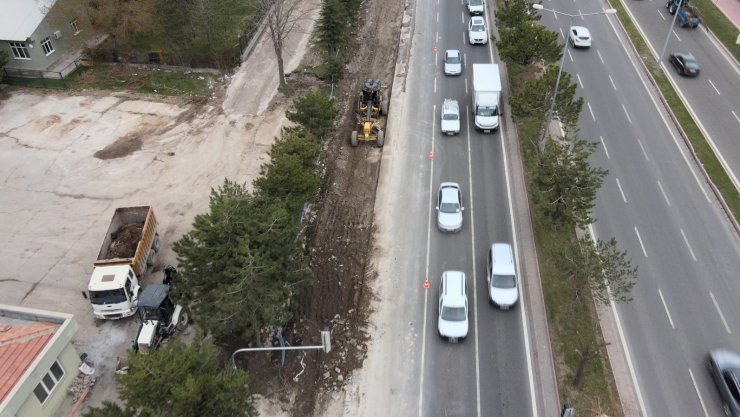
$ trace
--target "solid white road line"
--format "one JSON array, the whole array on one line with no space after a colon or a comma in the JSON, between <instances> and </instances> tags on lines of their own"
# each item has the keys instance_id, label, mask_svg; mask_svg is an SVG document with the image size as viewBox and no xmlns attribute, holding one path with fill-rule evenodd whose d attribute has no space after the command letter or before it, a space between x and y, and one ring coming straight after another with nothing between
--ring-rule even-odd
<instances>
[{"instance_id":1,"label":"solid white road line","mask_svg":"<svg viewBox=\"0 0 740 417\"><path fill-rule=\"evenodd\" d=\"M635 225L634 229L636 233L637 237L643 252L644 256L647 258L648 256L645 249L645 246L644 246L640 236L638 228Z\"/></svg>"},{"instance_id":2,"label":"solid white road line","mask_svg":"<svg viewBox=\"0 0 740 417\"><path fill-rule=\"evenodd\" d=\"M661 290L658 288L659 295L667 315L670 324L673 329L675 329L675 327L671 316Z\"/></svg>"},{"instance_id":3,"label":"solid white road line","mask_svg":"<svg viewBox=\"0 0 740 417\"><path fill-rule=\"evenodd\" d=\"M740 122L740 116L739 118L737 114L736 114L734 110L731 110L731 112L738 122L739 124Z\"/></svg>"},{"instance_id":4,"label":"solid white road line","mask_svg":"<svg viewBox=\"0 0 740 417\"><path fill-rule=\"evenodd\" d=\"M620 182L618 178L615 178L616 180L617 185L619 189L619 190L624 202L627 203L626 197L624 193Z\"/></svg>"},{"instance_id":5,"label":"solid white road line","mask_svg":"<svg viewBox=\"0 0 740 417\"><path fill-rule=\"evenodd\" d=\"M606 155L607 159L610 159L609 153L604 140L602 136L600 136L600 140L603 148Z\"/></svg>"},{"instance_id":6,"label":"solid white road line","mask_svg":"<svg viewBox=\"0 0 740 417\"><path fill-rule=\"evenodd\" d=\"M664 21L666 20L665 16L661 13L659 9L656 9L656 10L659 14L659 15Z\"/></svg>"},{"instance_id":7,"label":"solid white road line","mask_svg":"<svg viewBox=\"0 0 740 417\"><path fill-rule=\"evenodd\" d=\"M567 50L567 51L569 58L571 62L574 62L574 59L571 53L570 49Z\"/></svg>"},{"instance_id":8,"label":"solid white road line","mask_svg":"<svg viewBox=\"0 0 740 417\"><path fill-rule=\"evenodd\" d=\"M692 371L690 367L689 369L689 373L693 384L700 402L703 411L705 415L705 417L709 417L703 399L701 395L697 384Z\"/></svg>"},{"instance_id":9,"label":"solid white road line","mask_svg":"<svg viewBox=\"0 0 740 417\"><path fill-rule=\"evenodd\" d=\"M576 73L577 78L580 85L581 89L584 89L584 87L580 77L578 73Z\"/></svg>"},{"instance_id":10,"label":"solid white road line","mask_svg":"<svg viewBox=\"0 0 740 417\"><path fill-rule=\"evenodd\" d=\"M719 91L715 85L711 80L712 79L708 79L708 81L714 89L718 95L721 95L720 91Z\"/></svg>"},{"instance_id":11,"label":"solid white road line","mask_svg":"<svg viewBox=\"0 0 740 417\"><path fill-rule=\"evenodd\" d=\"M465 16L464 12L461 12L461 23L463 23L464 25L465 21Z\"/></svg>"},{"instance_id":12,"label":"solid white road line","mask_svg":"<svg viewBox=\"0 0 740 417\"><path fill-rule=\"evenodd\" d=\"M433 90L435 94L437 91L437 78L435 75L434 81L434 85Z\"/></svg>"},{"instance_id":13,"label":"solid white road line","mask_svg":"<svg viewBox=\"0 0 740 417\"><path fill-rule=\"evenodd\" d=\"M715 297L711 291L710 292L710 296L719 315L726 330L728 334L732 334L732 333L728 325Z\"/></svg>"},{"instance_id":14,"label":"solid white road line","mask_svg":"<svg viewBox=\"0 0 740 417\"><path fill-rule=\"evenodd\" d=\"M625 356L628 368L638 402L640 407L642 417L648 417L639 384L631 357L630 351L624 333L619 314L616 307L616 303L610 299L609 303L614 317L619 337ZM597 237L593 228L593 224L589 224L589 230L593 242L596 243Z\"/></svg>"},{"instance_id":15,"label":"solid white road line","mask_svg":"<svg viewBox=\"0 0 740 417\"><path fill-rule=\"evenodd\" d=\"M438 24L439 21L439 12L437 12L436 15L436 20Z\"/></svg>"},{"instance_id":16,"label":"solid white road line","mask_svg":"<svg viewBox=\"0 0 740 417\"><path fill-rule=\"evenodd\" d=\"M469 79L465 78L465 92L467 96L468 93L468 80Z\"/></svg>"},{"instance_id":17,"label":"solid white road line","mask_svg":"<svg viewBox=\"0 0 740 417\"><path fill-rule=\"evenodd\" d=\"M585 17L582 14L581 10L579 8L578 10L578 14L579 14L582 21L585 21ZM576 1L574 0L573 0L574 2Z\"/></svg>"},{"instance_id":18,"label":"solid white road line","mask_svg":"<svg viewBox=\"0 0 740 417\"><path fill-rule=\"evenodd\" d=\"M669 207L671 206L671 204L665 191L664 190L660 181L657 182L664 199Z\"/></svg>"},{"instance_id":19,"label":"solid white road line","mask_svg":"<svg viewBox=\"0 0 740 417\"><path fill-rule=\"evenodd\" d=\"M608 76L612 85L613 88L616 92L617 88L610 74Z\"/></svg>"},{"instance_id":20,"label":"solid white road line","mask_svg":"<svg viewBox=\"0 0 740 417\"><path fill-rule=\"evenodd\" d=\"M602 64L604 64L604 61L599 51L600 50L597 50L597 54Z\"/></svg>"},{"instance_id":21,"label":"solid white road line","mask_svg":"<svg viewBox=\"0 0 740 417\"><path fill-rule=\"evenodd\" d=\"M648 161L650 160L642 143L640 139L637 139L639 145L646 160Z\"/></svg>"},{"instance_id":22,"label":"solid white road line","mask_svg":"<svg viewBox=\"0 0 740 417\"><path fill-rule=\"evenodd\" d=\"M434 134L436 129L435 125L436 121L436 103L433 107L431 138L432 138L431 148L432 158L430 162L429 179L429 190L428 219L427 224L428 224L426 248L425 271L425 279L429 279L430 240L431 242L432 216L432 212L433 202L432 197L435 193L433 191L433 175L434 161L433 157L434 149ZM420 367L419 390L418 416L422 417L423 392L425 357L426 349L427 311L429 296L431 289L431 285L429 289L423 289L424 293L423 318L422 325L422 337Z\"/></svg>"},{"instance_id":23,"label":"solid white road line","mask_svg":"<svg viewBox=\"0 0 740 417\"><path fill-rule=\"evenodd\" d=\"M681 41L680 37L678 35L675 31L676 30L672 30L673 33L678 40L679 41Z\"/></svg>"},{"instance_id":24,"label":"solid white road line","mask_svg":"<svg viewBox=\"0 0 740 417\"><path fill-rule=\"evenodd\" d=\"M565 36L564 36L562 28L559 28L560 33L562 38L565 40Z\"/></svg>"},{"instance_id":25,"label":"solid white road line","mask_svg":"<svg viewBox=\"0 0 740 417\"><path fill-rule=\"evenodd\" d=\"M474 214L473 181L470 136L470 108L466 104L466 123L468 160L469 182L469 210L471 237L473 272L473 298L474 328L475 354L475 368L477 417L481 417L480 371L479 334L477 307L477 293L476 256Z\"/></svg>"},{"instance_id":26,"label":"solid white road line","mask_svg":"<svg viewBox=\"0 0 740 417\"><path fill-rule=\"evenodd\" d=\"M696 258L691 246L682 228L681 227L680 232L689 251L693 260L697 262L697 258Z\"/></svg>"}]
</instances>

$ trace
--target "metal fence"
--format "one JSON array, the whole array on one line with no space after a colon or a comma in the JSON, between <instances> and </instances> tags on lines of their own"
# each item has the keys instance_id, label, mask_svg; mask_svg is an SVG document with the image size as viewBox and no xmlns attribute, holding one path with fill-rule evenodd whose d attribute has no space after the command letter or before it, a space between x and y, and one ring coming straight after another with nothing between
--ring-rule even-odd
<instances>
[{"instance_id":1,"label":"metal fence","mask_svg":"<svg viewBox=\"0 0 740 417\"><path fill-rule=\"evenodd\" d=\"M6 84L33 86L42 86L45 88L68 88L66 77L77 70L80 66L80 60L76 59L68 64L58 71L53 71L35 70L15 68L3 68L4 75L3 80Z\"/></svg>"}]
</instances>

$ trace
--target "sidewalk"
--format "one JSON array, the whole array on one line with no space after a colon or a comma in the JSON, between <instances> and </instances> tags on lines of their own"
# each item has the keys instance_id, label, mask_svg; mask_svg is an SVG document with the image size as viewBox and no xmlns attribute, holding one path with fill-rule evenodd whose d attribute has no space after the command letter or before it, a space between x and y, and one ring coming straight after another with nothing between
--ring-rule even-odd
<instances>
[{"instance_id":1,"label":"sidewalk","mask_svg":"<svg viewBox=\"0 0 740 417\"><path fill-rule=\"evenodd\" d=\"M740 34L740 0L713 0L714 3L721 12L733 23Z\"/></svg>"}]
</instances>

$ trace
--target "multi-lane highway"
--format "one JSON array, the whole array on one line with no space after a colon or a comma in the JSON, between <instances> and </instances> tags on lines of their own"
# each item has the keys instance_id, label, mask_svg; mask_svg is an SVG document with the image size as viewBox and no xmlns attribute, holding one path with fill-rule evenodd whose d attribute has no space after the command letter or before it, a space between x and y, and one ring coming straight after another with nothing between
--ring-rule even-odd
<instances>
[{"instance_id":1,"label":"multi-lane highway","mask_svg":"<svg viewBox=\"0 0 740 417\"><path fill-rule=\"evenodd\" d=\"M564 69L574 75L585 103L579 126L581 136L602 143L592 162L610 170L598 198L594 212L597 220L593 227L596 235L604 240L615 236L639 267L639 279L630 304L619 306L618 311L637 384L639 405L645 416L715 416L721 413L719 397L704 367L704 358L709 349L719 347L740 350L739 328L735 319L740 313L736 299L740 289L737 272L740 267L740 245L735 234L666 114L658 105L659 101L642 73L635 57L613 23L602 17L575 19L573 24L590 27L594 45L588 50L569 50ZM593 1L546 1L546 7L569 13L593 11ZM728 92L737 87L737 79L715 77L711 62L704 62L699 80L685 81L709 84L705 76L728 81ZM552 13L543 13L542 23L554 30L567 31L568 20L555 18ZM740 97L737 93L729 101Z\"/></svg>"},{"instance_id":2,"label":"multi-lane highway","mask_svg":"<svg viewBox=\"0 0 740 417\"><path fill-rule=\"evenodd\" d=\"M724 51L702 26L696 29L682 28L677 22L670 34L667 49L663 60L667 74L671 77L710 143L719 153L722 162L737 187L739 187L740 159L740 69L732 57ZM651 0L647 1L630 1L624 3L656 56L661 52L674 16L669 14L664 0ZM701 67L701 74L696 78L686 78L679 76L669 62L667 56L673 52L692 53Z\"/></svg>"},{"instance_id":3,"label":"multi-lane highway","mask_svg":"<svg viewBox=\"0 0 740 417\"><path fill-rule=\"evenodd\" d=\"M380 208L379 217L392 216L384 223L387 235L379 239L393 244L383 250L393 258L387 269L378 272L395 276L391 291L384 289L391 303L398 303L380 324L397 337L385 342L389 374L387 389L377 394L377 399L369 398L362 415L425 416L539 416L532 376L531 352L525 337L526 313L521 304L509 311L500 311L487 303L486 280L486 253L492 242L515 242L510 205L509 179L502 135L508 127L504 125L498 132L485 134L474 131L471 115L472 63L493 63L493 45L471 46L467 43L468 12L463 1L438 1L416 3L413 44L404 95L406 101L390 110L403 124L383 151L385 173L381 175L380 194L395 196L389 202L395 209ZM437 334L438 290L441 275L444 270L462 270L467 275L471 330L466 340L452 345ZM464 226L460 233L444 234L437 230L435 205L438 185L444 181L458 182L463 190ZM442 136L439 125L440 107L445 98L456 99L460 105L462 128L459 136ZM442 57L446 49L460 49L464 55L463 74L453 77L442 75ZM486 12L487 23L492 22L490 6ZM425 277L429 282L429 289L422 289Z\"/></svg>"}]
</instances>

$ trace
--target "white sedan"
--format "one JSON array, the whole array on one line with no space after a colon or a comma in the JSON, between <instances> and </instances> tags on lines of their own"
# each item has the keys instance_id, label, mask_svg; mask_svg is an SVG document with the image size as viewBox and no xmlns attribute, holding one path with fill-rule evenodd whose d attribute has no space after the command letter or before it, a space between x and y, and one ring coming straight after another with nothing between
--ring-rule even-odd
<instances>
[{"instance_id":1,"label":"white sedan","mask_svg":"<svg viewBox=\"0 0 740 417\"><path fill-rule=\"evenodd\" d=\"M440 231L447 232L457 232L462 229L463 221L463 210L461 192L459 185L454 182L441 182L438 194L438 202L436 209L438 213L437 218L437 224Z\"/></svg>"},{"instance_id":2,"label":"white sedan","mask_svg":"<svg viewBox=\"0 0 740 417\"><path fill-rule=\"evenodd\" d=\"M487 44L488 40L488 35L486 26L484 18L479 16L475 16L470 19L469 23L468 32L469 42L471 45L478 44Z\"/></svg>"},{"instance_id":3,"label":"white sedan","mask_svg":"<svg viewBox=\"0 0 740 417\"><path fill-rule=\"evenodd\" d=\"M574 48L582 47L585 48L589 48L591 45L591 37L590 32L587 28L580 26L571 26L569 33L569 41Z\"/></svg>"}]
</instances>

